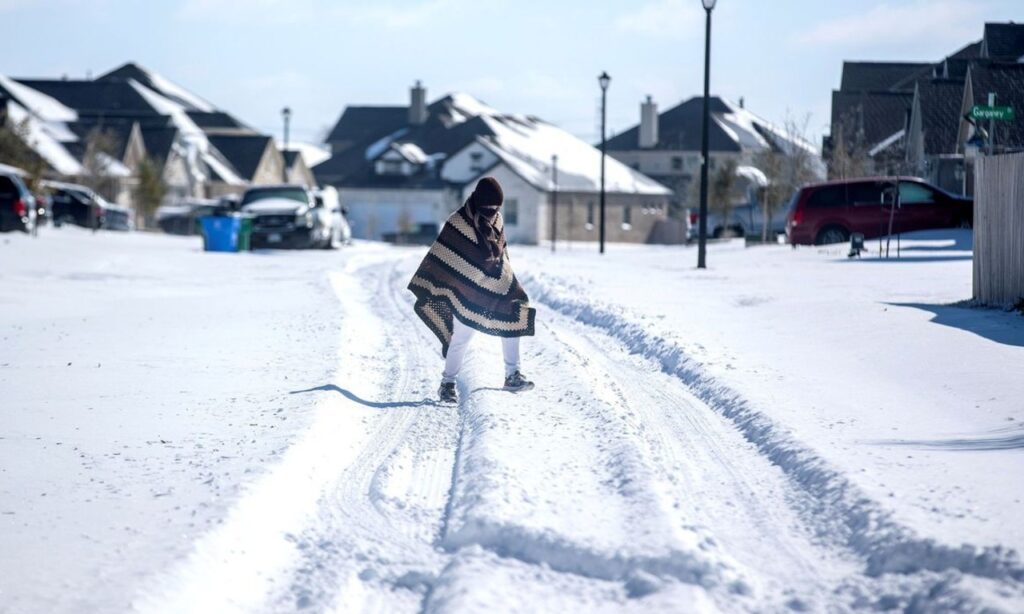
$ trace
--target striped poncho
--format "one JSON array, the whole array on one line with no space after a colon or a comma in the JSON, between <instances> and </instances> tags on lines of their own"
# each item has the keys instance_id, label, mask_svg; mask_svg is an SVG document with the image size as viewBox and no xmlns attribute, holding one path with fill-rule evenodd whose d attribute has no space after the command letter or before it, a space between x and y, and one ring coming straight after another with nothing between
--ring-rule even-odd
<instances>
[{"instance_id":1,"label":"striped poncho","mask_svg":"<svg viewBox=\"0 0 1024 614\"><path fill-rule=\"evenodd\" d=\"M535 309L529 307L528 297L512 271L505 245L503 222L499 213L495 226L499 233L500 257L493 258L482 234L474 228L467 206L463 206L450 216L407 287L416 295L415 312L442 343L442 355L446 356L452 335L454 318L473 329L503 338L534 335Z\"/></svg>"}]
</instances>

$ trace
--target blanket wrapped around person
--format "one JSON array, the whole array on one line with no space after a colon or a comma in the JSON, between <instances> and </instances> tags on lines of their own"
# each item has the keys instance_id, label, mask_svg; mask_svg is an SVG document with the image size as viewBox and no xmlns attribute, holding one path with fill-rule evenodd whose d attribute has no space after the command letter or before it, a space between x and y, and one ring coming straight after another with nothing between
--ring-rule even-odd
<instances>
[{"instance_id":1,"label":"blanket wrapped around person","mask_svg":"<svg viewBox=\"0 0 1024 614\"><path fill-rule=\"evenodd\" d=\"M414 275L408 287L416 296L415 311L424 323L438 338L442 345L442 355L446 357L453 332L453 318L478 331L500 337L533 336L535 323L535 310L529 306L528 296L514 275L508 256L502 217L497 208L475 206L473 194L464 206L451 215Z\"/></svg>"}]
</instances>

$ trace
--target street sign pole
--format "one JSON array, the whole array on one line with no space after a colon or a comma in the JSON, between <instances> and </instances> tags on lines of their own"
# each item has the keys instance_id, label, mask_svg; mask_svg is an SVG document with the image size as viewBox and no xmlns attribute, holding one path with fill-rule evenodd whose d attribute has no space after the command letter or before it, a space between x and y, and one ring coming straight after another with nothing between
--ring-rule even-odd
<instances>
[{"instance_id":1,"label":"street sign pole","mask_svg":"<svg viewBox=\"0 0 1024 614\"><path fill-rule=\"evenodd\" d=\"M994 118L989 118L989 141L988 146L989 152L989 156L993 155L994 149L995 132L994 131ZM995 93L989 91L988 96L988 106L991 108L995 108Z\"/></svg>"}]
</instances>

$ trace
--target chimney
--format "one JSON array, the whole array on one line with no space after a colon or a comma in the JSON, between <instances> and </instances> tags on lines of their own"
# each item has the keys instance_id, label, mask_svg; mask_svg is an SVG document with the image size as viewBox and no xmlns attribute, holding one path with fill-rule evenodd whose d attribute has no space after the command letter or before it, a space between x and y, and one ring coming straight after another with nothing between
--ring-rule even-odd
<instances>
[{"instance_id":1,"label":"chimney","mask_svg":"<svg viewBox=\"0 0 1024 614\"><path fill-rule=\"evenodd\" d=\"M410 91L409 123L413 125L421 125L425 123L427 119L426 91L418 79Z\"/></svg>"},{"instance_id":2,"label":"chimney","mask_svg":"<svg viewBox=\"0 0 1024 614\"><path fill-rule=\"evenodd\" d=\"M745 108L745 104L744 97L742 96L740 96L739 101L738 101L740 109L744 109Z\"/></svg>"},{"instance_id":3,"label":"chimney","mask_svg":"<svg viewBox=\"0 0 1024 614\"><path fill-rule=\"evenodd\" d=\"M646 149L655 147L658 142L658 117L657 106L649 94L645 100L641 105L641 118L639 132L638 144L640 148Z\"/></svg>"}]
</instances>

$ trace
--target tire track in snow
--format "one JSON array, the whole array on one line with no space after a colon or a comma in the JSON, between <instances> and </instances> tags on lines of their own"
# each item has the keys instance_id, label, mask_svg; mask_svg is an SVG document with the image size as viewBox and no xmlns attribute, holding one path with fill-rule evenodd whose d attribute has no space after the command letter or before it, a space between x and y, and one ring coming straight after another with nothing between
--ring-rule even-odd
<instances>
[{"instance_id":1,"label":"tire track in snow","mask_svg":"<svg viewBox=\"0 0 1024 614\"><path fill-rule=\"evenodd\" d=\"M374 288L370 302L374 319L361 324L382 337L371 371L386 367L387 376L371 390L374 397L392 400L377 403L383 416L357 459L326 489L318 507L319 519L297 540L306 561L295 574L288 594L279 600L280 605L339 611L416 609L431 582L447 561L434 547L450 487L458 418L453 409L436 405L431 398L423 398L438 360L428 352L437 345L422 332L422 326L412 318L411 306L399 296L399 260L357 271L358 283Z\"/></svg>"},{"instance_id":2,"label":"tire track in snow","mask_svg":"<svg viewBox=\"0 0 1024 614\"><path fill-rule=\"evenodd\" d=\"M821 609L820 597L829 595L858 570L855 562L845 559L811 529L804 526L799 510L808 508L809 502L789 486L782 471L765 459L725 421L692 395L683 384L651 368L650 362L628 354L614 340L545 309L544 318L553 341L561 345L566 356L587 374L598 395L634 414L643 427L642 434L648 448L647 456L669 484L674 515L682 525L696 525L708 530L718 545L744 567L745 575L756 587L757 609ZM750 602L737 602L729 592L718 596L719 605L731 609L744 609Z\"/></svg>"},{"instance_id":3,"label":"tire track in snow","mask_svg":"<svg viewBox=\"0 0 1024 614\"><path fill-rule=\"evenodd\" d=\"M163 575L148 582L132 605L139 612L240 612L310 610L418 609L424 590L419 579L440 571L445 558L433 548L450 481L454 439L445 435L455 431L456 416L429 404L364 401L358 394L409 401L425 375L424 340L396 327L413 327L393 288L394 254L350 257L344 272L330 280L341 301L342 356L336 382L297 392L320 391L317 415L308 431L286 450L278 464L249 486L220 526L199 538L190 556ZM436 490L436 505L410 506ZM393 578L395 571L409 570L405 577Z\"/></svg>"},{"instance_id":4,"label":"tire track in snow","mask_svg":"<svg viewBox=\"0 0 1024 614\"><path fill-rule=\"evenodd\" d=\"M790 483L814 503L808 513L826 538L840 541L848 552L859 559L864 577L886 579L898 592L875 597L858 595L856 589L841 589L855 594L852 599L860 608L875 603L888 608L901 603L927 612L953 602L964 608L983 609L994 594L996 602L1005 597L1018 604L1024 594L1024 568L1015 552L1001 547L949 546L918 536L914 530L893 520L890 514L809 448L794 439L765 414L750 405L740 394L719 382L675 344L647 330L621 309L580 298L561 289L561 284L542 276L524 275L523 282L538 302L594 331L598 331L617 341L626 351L652 361L655 367L684 383L695 396L724 417L767 459L782 469ZM975 577L961 582L964 575Z\"/></svg>"}]
</instances>

